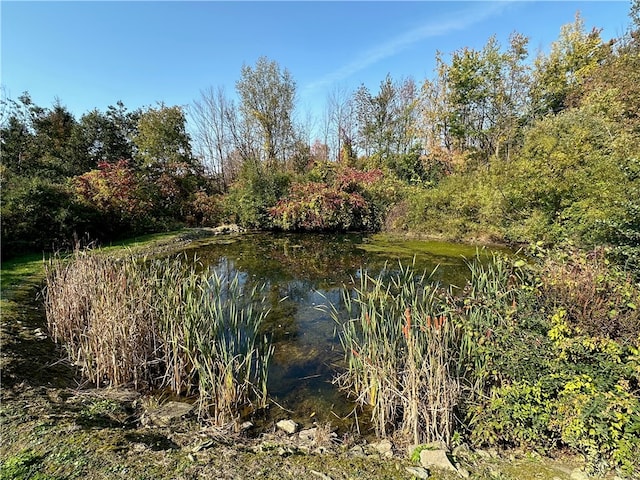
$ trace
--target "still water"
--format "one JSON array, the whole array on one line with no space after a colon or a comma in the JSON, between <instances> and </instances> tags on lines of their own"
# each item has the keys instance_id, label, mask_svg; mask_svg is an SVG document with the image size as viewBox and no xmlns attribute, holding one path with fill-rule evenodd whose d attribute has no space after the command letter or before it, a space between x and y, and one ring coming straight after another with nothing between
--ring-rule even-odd
<instances>
[{"instance_id":1,"label":"still water","mask_svg":"<svg viewBox=\"0 0 640 480\"><path fill-rule=\"evenodd\" d=\"M241 283L247 289L263 284L270 309L264 329L272 338L275 349L269 372L269 390L275 409L304 424L312 420L347 426L354 418L345 419L353 411L353 406L331 381L341 369L343 356L338 338L335 334L336 323L327 312L331 304L340 310L344 288L351 288L364 272L375 276L383 269L395 269L399 263L408 264L414 262L417 273L436 271L431 278L444 285L463 285L468 275L467 261L473 260L480 248L481 257L486 258L489 251L480 247L439 242L412 241L360 234L324 235L258 233L219 237L200 242L188 251L190 257L196 256L201 264L224 277L238 275Z\"/></svg>"}]
</instances>

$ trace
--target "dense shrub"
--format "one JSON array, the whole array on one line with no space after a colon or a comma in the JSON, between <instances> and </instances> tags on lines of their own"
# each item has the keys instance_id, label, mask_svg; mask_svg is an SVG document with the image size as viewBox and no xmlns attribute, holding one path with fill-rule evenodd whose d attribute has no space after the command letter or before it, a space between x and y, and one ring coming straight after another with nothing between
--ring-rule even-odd
<instances>
[{"instance_id":1,"label":"dense shrub","mask_svg":"<svg viewBox=\"0 0 640 480\"><path fill-rule=\"evenodd\" d=\"M382 181L383 173L379 170L362 171L346 166L335 167L330 164L317 163L308 176L322 181L303 181L292 185L289 195L281 199L269 212L275 226L284 230L296 230L317 231L374 230L380 227L390 201L384 196L390 193L384 189L373 187Z\"/></svg>"},{"instance_id":2,"label":"dense shrub","mask_svg":"<svg viewBox=\"0 0 640 480\"><path fill-rule=\"evenodd\" d=\"M490 400L481 404L474 410L472 439L479 444L528 447L547 452L558 447L567 447L584 456L590 469L601 473L612 468L618 468L630 475L637 473L636 453L640 447L640 399L638 395L638 373L640 366L637 347L624 347L612 341L598 346L590 336L563 337L563 348L582 350L586 355L582 355L580 368L576 369L575 357L565 355L558 347L537 351L536 355L545 355L547 367L540 370L538 380L515 380L493 390Z\"/></svg>"},{"instance_id":3,"label":"dense shrub","mask_svg":"<svg viewBox=\"0 0 640 480\"><path fill-rule=\"evenodd\" d=\"M221 195L211 195L202 190L195 193L190 206L190 212L187 218L188 224L198 226L211 227L219 225L223 218L223 201Z\"/></svg>"},{"instance_id":4,"label":"dense shrub","mask_svg":"<svg viewBox=\"0 0 640 480\"><path fill-rule=\"evenodd\" d=\"M95 210L104 223L103 232L94 232L99 239L112 235L116 232L132 232L142 229L148 218L152 204L144 196L143 188L138 179L136 173L126 160L122 160L114 163L101 162L96 169L74 178L74 185L79 199L87 208Z\"/></svg>"},{"instance_id":5,"label":"dense shrub","mask_svg":"<svg viewBox=\"0 0 640 480\"><path fill-rule=\"evenodd\" d=\"M464 174L460 173L444 178L436 187L428 189L416 189L408 197L408 211L403 227L412 231L421 231L431 236L454 240L483 238L485 241L504 238L503 227L504 218L501 211L500 198L500 191L494 187L494 181L487 172L473 172Z\"/></svg>"},{"instance_id":6,"label":"dense shrub","mask_svg":"<svg viewBox=\"0 0 640 480\"><path fill-rule=\"evenodd\" d=\"M610 265L604 249L595 250L586 254L574 249L546 259L543 264L542 273L543 294L549 309L562 308L566 313L568 323L579 332L591 336L634 341L640 333L640 288L630 275L617 267Z\"/></svg>"},{"instance_id":7,"label":"dense shrub","mask_svg":"<svg viewBox=\"0 0 640 480\"><path fill-rule=\"evenodd\" d=\"M279 201L277 205L268 211L272 217L274 225L285 230L329 231L357 229L361 227L367 214L367 205L365 200L359 193L348 193L337 188L322 183L309 182L293 185L290 194L284 199Z\"/></svg>"},{"instance_id":8,"label":"dense shrub","mask_svg":"<svg viewBox=\"0 0 640 480\"><path fill-rule=\"evenodd\" d=\"M256 228L268 228L272 226L271 217L268 210L275 206L279 199L288 192L291 181L291 175L283 171L275 169L269 169L256 163L246 162L243 166L239 180L231 188L224 202L225 217L229 220L245 227Z\"/></svg>"},{"instance_id":9,"label":"dense shrub","mask_svg":"<svg viewBox=\"0 0 640 480\"><path fill-rule=\"evenodd\" d=\"M72 188L65 184L56 183L41 177L25 177L13 176L3 187L1 214L2 220L2 258L21 253L69 247L74 243L74 236L82 236L88 223L91 223L91 212L77 202Z\"/></svg>"},{"instance_id":10,"label":"dense shrub","mask_svg":"<svg viewBox=\"0 0 640 480\"><path fill-rule=\"evenodd\" d=\"M547 451L560 447L567 447L584 456L591 471L602 473L612 467L629 476L638 475L636 453L640 447L640 326L637 319L637 301L640 287L617 267L609 264L602 250L587 253L571 250L567 252L543 253L544 260L521 289L529 295L529 303L519 304L512 321L516 330L495 332L498 340L489 347L492 368L500 370L488 400L480 402L470 410L471 438L478 444L521 446ZM542 313L547 318L530 322Z\"/></svg>"}]
</instances>

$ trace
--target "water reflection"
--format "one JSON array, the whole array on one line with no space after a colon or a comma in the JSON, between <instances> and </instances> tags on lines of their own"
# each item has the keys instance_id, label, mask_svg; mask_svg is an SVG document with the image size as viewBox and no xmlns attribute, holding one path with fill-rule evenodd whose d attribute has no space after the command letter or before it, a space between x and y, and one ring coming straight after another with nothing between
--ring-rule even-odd
<instances>
[{"instance_id":1,"label":"water reflection","mask_svg":"<svg viewBox=\"0 0 640 480\"><path fill-rule=\"evenodd\" d=\"M343 359L339 342L335 335L335 324L327 312L331 304L340 310L344 288L351 288L363 274L378 275L383 269L396 270L399 261L406 263L415 262L416 271L435 272L431 279L443 284L462 285L466 280L468 273L465 258L471 259L476 253L476 247L433 242L399 241L356 234L328 235L278 234L264 233L209 240L190 250L190 256L196 255L203 267L230 281L237 274L245 293L256 287L263 287L270 311L263 328L265 334L271 335L275 348L269 375L269 392L277 404L296 413L295 418L336 422L337 417L345 417L353 407L331 383Z\"/></svg>"}]
</instances>

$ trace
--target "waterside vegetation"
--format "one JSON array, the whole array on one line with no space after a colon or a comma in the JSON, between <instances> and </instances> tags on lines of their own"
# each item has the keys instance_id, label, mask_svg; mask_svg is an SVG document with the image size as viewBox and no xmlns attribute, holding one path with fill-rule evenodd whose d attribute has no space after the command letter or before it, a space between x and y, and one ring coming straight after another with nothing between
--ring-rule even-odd
<instances>
[{"instance_id":1,"label":"waterside vegetation","mask_svg":"<svg viewBox=\"0 0 640 480\"><path fill-rule=\"evenodd\" d=\"M264 298L257 289L244 294L238 277L224 278L214 271L197 272L193 261L186 265L185 258L145 259L130 254L120 258L77 251L72 258L51 260L47 268L45 307L49 330L54 340L64 345L70 360L80 367L81 374L96 386L117 386L131 385L135 388L167 388L175 394L189 396L197 394L198 414L215 425L224 426L238 421L240 412L248 408L263 408L266 404L266 386L268 365L272 350L266 338L258 333L266 312L262 305Z\"/></svg>"},{"instance_id":2,"label":"waterside vegetation","mask_svg":"<svg viewBox=\"0 0 640 480\"><path fill-rule=\"evenodd\" d=\"M558 257L547 257L534 266L521 261L496 258L490 264L470 263L471 278L462 290L438 287L408 267L373 278L365 275L356 291L345 294L347 319L333 311L345 354L346 369L336 380L358 403L369 406L377 433L415 446L439 441L449 445L465 440L476 446L520 447L548 453L566 449L584 455L590 472L602 474L614 468L631 477L638 474L637 451L640 446L640 409L639 386L640 286L626 272L607 264L602 250L586 254L576 252Z\"/></svg>"}]
</instances>

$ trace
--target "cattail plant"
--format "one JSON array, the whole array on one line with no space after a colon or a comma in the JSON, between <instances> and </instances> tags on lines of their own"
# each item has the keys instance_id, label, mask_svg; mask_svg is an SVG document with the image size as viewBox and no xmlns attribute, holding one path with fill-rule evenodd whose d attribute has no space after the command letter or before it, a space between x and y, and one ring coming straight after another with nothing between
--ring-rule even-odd
<instances>
[{"instance_id":1,"label":"cattail plant","mask_svg":"<svg viewBox=\"0 0 640 480\"><path fill-rule=\"evenodd\" d=\"M54 340L64 344L69 356L80 368L83 375L98 386L132 384L136 387L158 388L167 387L177 394L198 394L199 415L217 425L225 425L238 419L242 410L266 406L266 386L268 366L273 351L269 341L257 333L267 311L262 289L257 286L247 290L237 277L223 278L214 272L200 271L183 257L150 260L129 255L119 259L93 252L76 252L70 260L52 260L47 269L45 303L48 325Z\"/></svg>"},{"instance_id":2,"label":"cattail plant","mask_svg":"<svg viewBox=\"0 0 640 480\"><path fill-rule=\"evenodd\" d=\"M147 286L144 273L135 260L115 260L85 252L77 252L71 261L51 260L47 268L45 304L48 326L54 340L65 344L70 359L79 366L83 375L97 385L119 385L130 383L137 387L153 382L157 343L154 312L149 308L154 294Z\"/></svg>"},{"instance_id":3,"label":"cattail plant","mask_svg":"<svg viewBox=\"0 0 640 480\"><path fill-rule=\"evenodd\" d=\"M454 365L457 359L458 329L448 320L446 304L439 302L437 297L438 287L430 282L426 275L416 276L412 268L400 266L399 271L386 278L384 273L375 278L365 274L361 277L360 286L343 297L349 319L343 322L335 308L332 315L340 323L339 337L345 351L346 371L335 380L341 387L355 396L357 402L371 407L373 424L378 435L384 436L397 432L403 433L415 443L442 440L448 443L454 427L453 413L458 401L459 387Z\"/></svg>"},{"instance_id":4,"label":"cattail plant","mask_svg":"<svg viewBox=\"0 0 640 480\"><path fill-rule=\"evenodd\" d=\"M517 280L508 266L495 259L493 264L469 263L471 278L461 293L449 288L442 288L433 282L430 275L417 275L412 267L400 266L396 272L383 272L375 278L365 274L361 276L359 288L344 292L345 320L334 306L331 314L338 324L338 334L345 353L345 371L336 378L336 383L354 397L357 403L371 407L372 422L378 436L401 434L415 444L440 440L449 444L456 425L455 413L464 406L483 394L487 372L487 350L482 348L481 337L501 325L515 302Z\"/></svg>"}]
</instances>

